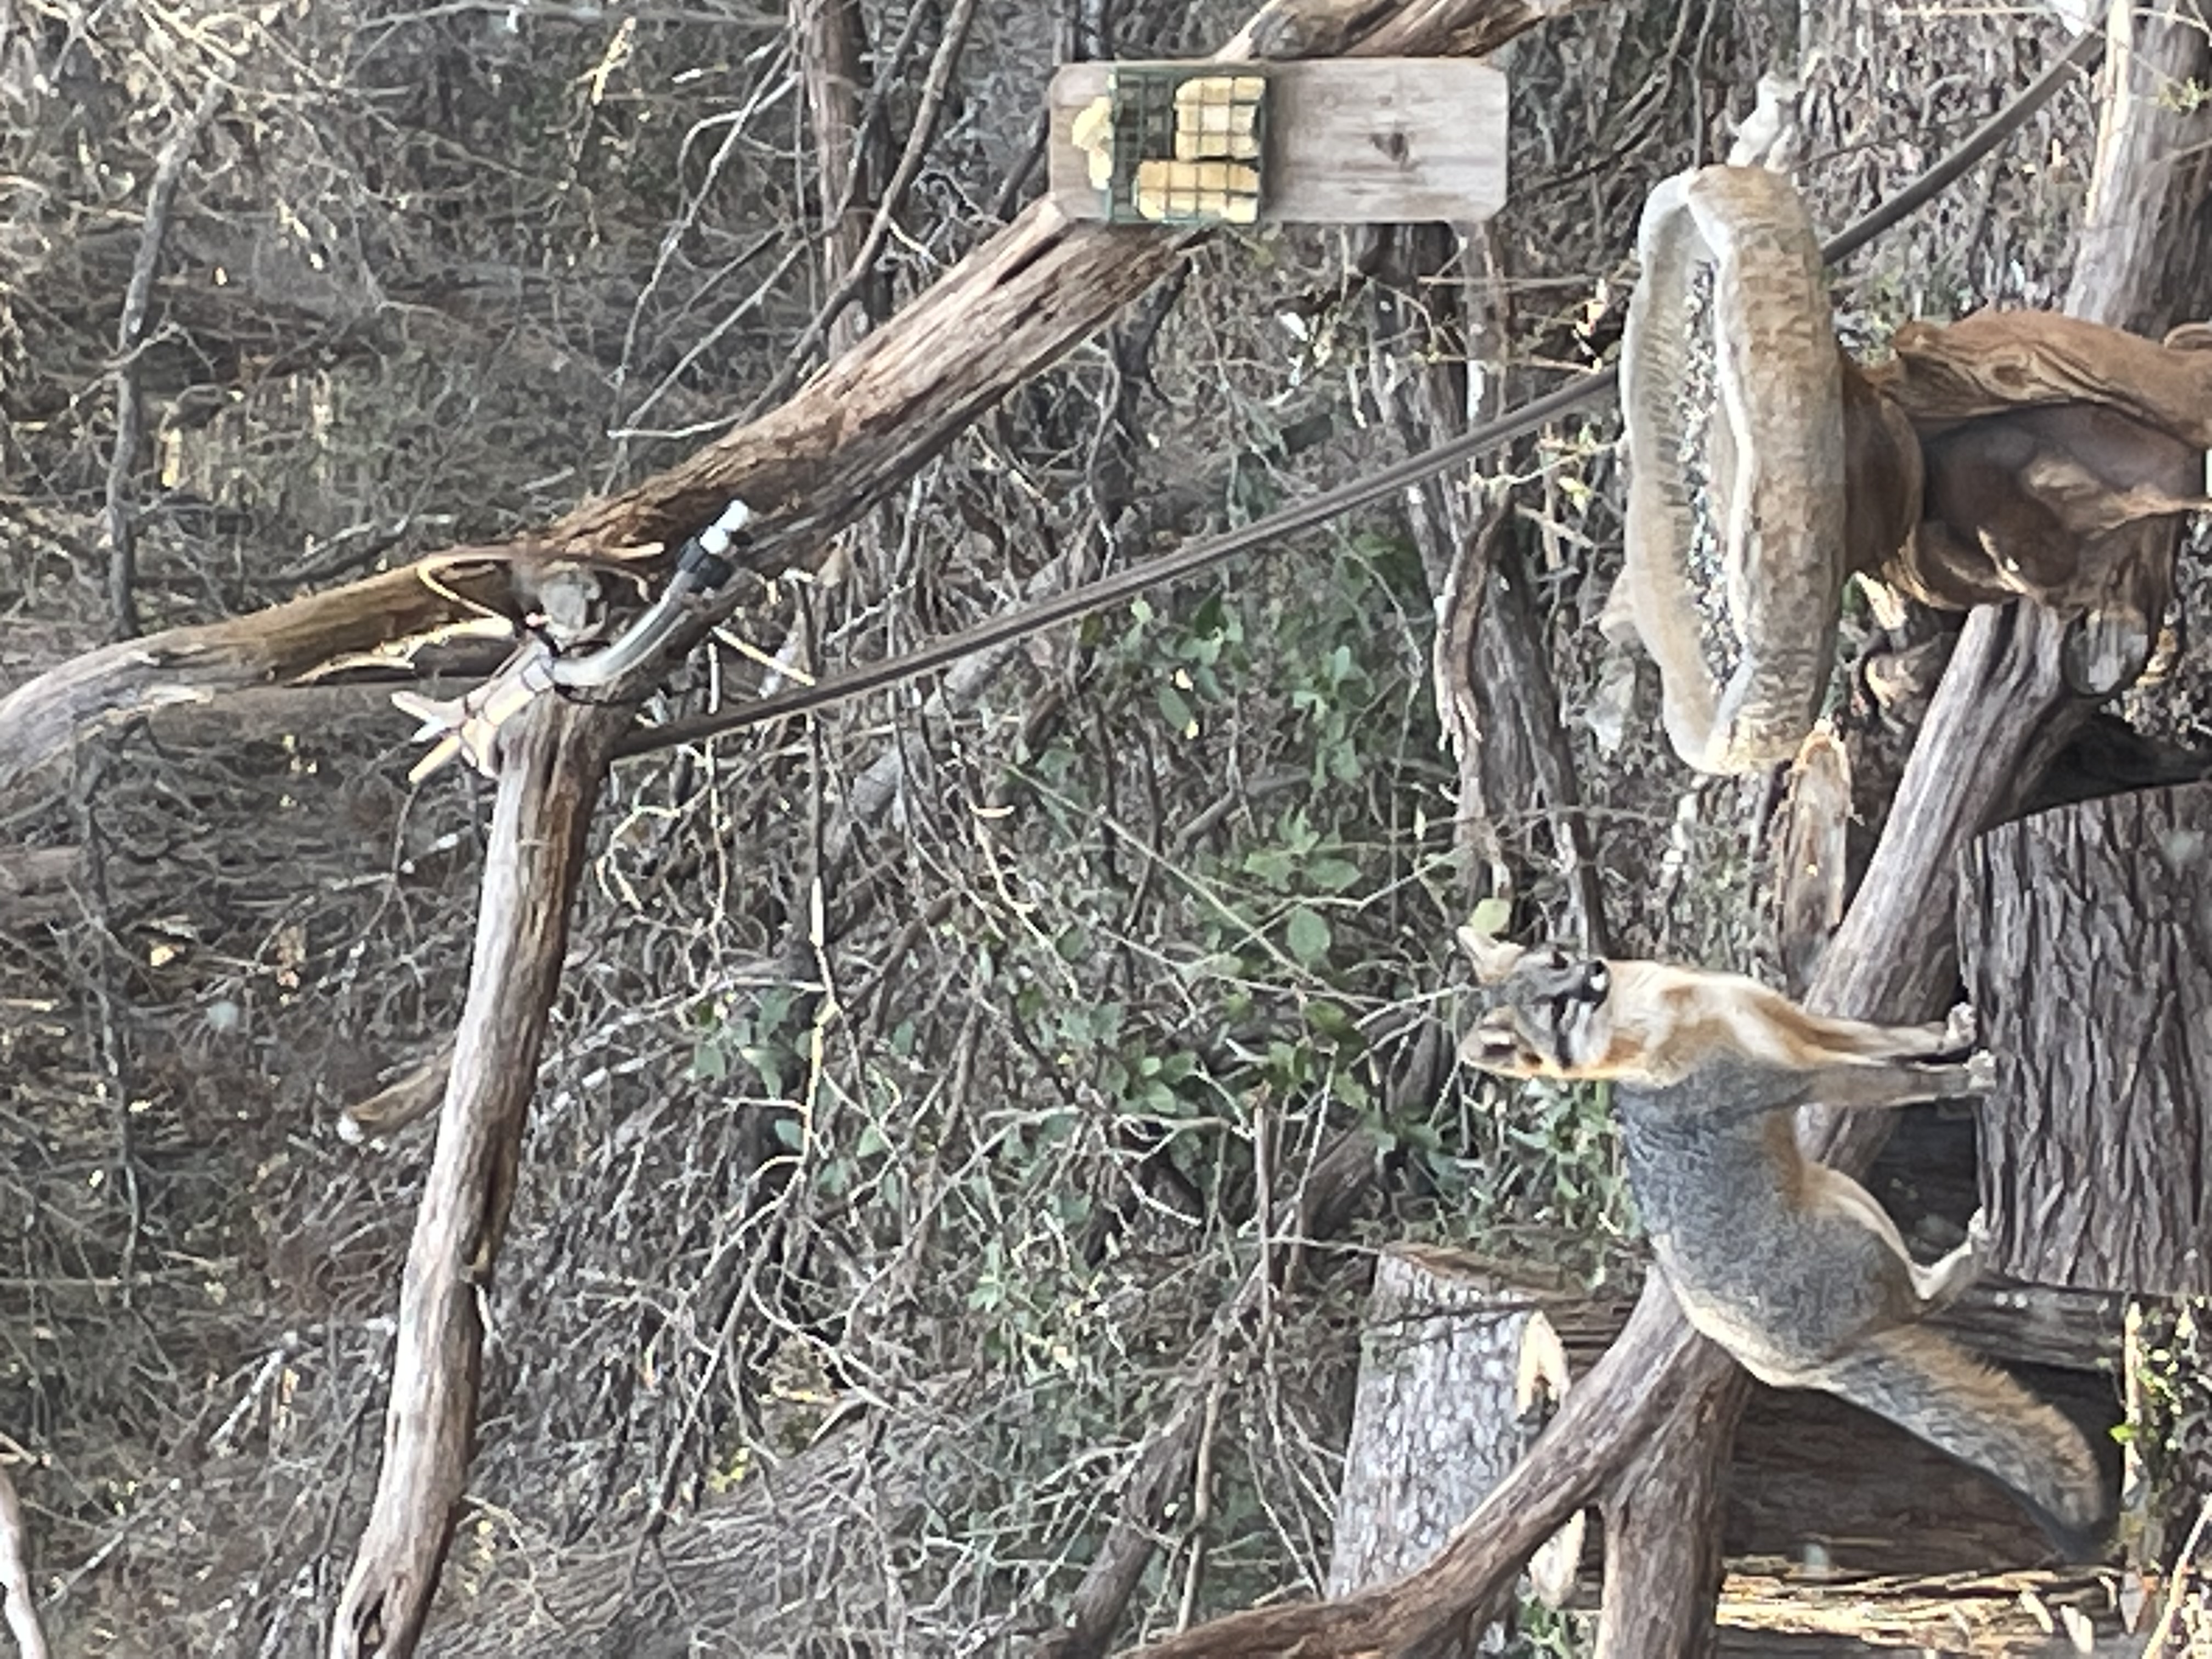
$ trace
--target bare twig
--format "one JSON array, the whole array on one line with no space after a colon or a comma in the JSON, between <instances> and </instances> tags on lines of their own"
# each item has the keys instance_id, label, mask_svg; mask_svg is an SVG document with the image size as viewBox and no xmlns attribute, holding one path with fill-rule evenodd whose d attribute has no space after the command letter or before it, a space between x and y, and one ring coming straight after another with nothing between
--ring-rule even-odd
<instances>
[{"instance_id":1,"label":"bare twig","mask_svg":"<svg viewBox=\"0 0 2212 1659\"><path fill-rule=\"evenodd\" d=\"M143 229L118 328L114 375L115 437L106 484L105 522L110 557L107 581L112 635L118 639L135 638L140 629L136 598L136 544L128 494L130 479L143 439L139 355L154 283L179 184L198 137L228 88L220 80L208 82L191 111L180 121L161 150L151 180Z\"/></svg>"}]
</instances>

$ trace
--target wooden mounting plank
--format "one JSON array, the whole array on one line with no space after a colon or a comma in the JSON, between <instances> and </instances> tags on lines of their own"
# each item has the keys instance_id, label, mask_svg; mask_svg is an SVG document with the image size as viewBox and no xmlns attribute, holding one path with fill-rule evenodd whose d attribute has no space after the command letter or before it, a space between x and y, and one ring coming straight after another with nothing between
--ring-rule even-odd
<instances>
[{"instance_id":1,"label":"wooden mounting plank","mask_svg":"<svg viewBox=\"0 0 2212 1659\"><path fill-rule=\"evenodd\" d=\"M1261 219L1298 222L1479 222L1492 216L1506 200L1507 80L1503 72L1471 59L1376 59L1305 60L1265 66L1269 77L1266 197ZM1102 195L1089 181L1086 156L1070 137L1074 116L1107 91L1109 76L1120 64L1085 62L1062 66L1050 83L1049 189L1054 204L1071 219L1097 220L1105 216ZM1251 73L1249 66L1224 64L1224 73Z\"/></svg>"}]
</instances>

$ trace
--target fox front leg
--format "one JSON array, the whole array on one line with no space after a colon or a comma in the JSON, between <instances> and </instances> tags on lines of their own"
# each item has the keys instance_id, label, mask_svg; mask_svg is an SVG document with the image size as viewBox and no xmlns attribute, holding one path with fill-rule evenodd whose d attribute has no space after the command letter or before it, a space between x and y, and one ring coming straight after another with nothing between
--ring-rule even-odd
<instances>
[{"instance_id":1,"label":"fox front leg","mask_svg":"<svg viewBox=\"0 0 2212 1659\"><path fill-rule=\"evenodd\" d=\"M1679 1084L1650 1092L1651 1100L1674 1113L1741 1120L1817 1103L1845 1109L1889 1109L1933 1100L1987 1094L1994 1084L1994 1063L1984 1052L1957 1064L1926 1065L1899 1060L1838 1060L1801 1069L1755 1061L1727 1061L1701 1067Z\"/></svg>"},{"instance_id":2,"label":"fox front leg","mask_svg":"<svg viewBox=\"0 0 2212 1659\"><path fill-rule=\"evenodd\" d=\"M1827 1065L1800 1073L1802 1087L1793 1104L1818 1103L1846 1109L1888 1109L1937 1099L1987 1095L1995 1085L1994 1058L1984 1051L1974 1053L1960 1063L1930 1065L1893 1062Z\"/></svg>"},{"instance_id":3,"label":"fox front leg","mask_svg":"<svg viewBox=\"0 0 2212 1659\"><path fill-rule=\"evenodd\" d=\"M1984 1214L1978 1209L1970 1221L1966 1240L1928 1267L1911 1264L1911 1278L1922 1315L1936 1313L1949 1306L1979 1278L1989 1252L1990 1237Z\"/></svg>"}]
</instances>

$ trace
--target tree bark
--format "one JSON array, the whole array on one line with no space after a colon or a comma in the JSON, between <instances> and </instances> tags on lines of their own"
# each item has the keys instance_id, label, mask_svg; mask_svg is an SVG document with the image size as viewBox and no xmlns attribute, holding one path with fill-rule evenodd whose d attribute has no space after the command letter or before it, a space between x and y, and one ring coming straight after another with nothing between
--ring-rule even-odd
<instances>
[{"instance_id":1,"label":"tree bark","mask_svg":"<svg viewBox=\"0 0 2212 1659\"><path fill-rule=\"evenodd\" d=\"M867 240L869 219L874 204L872 147L860 127L860 90L866 23L859 0L808 0L794 13L793 24L817 158L816 181L823 291L835 291L851 272ZM865 283L857 307L848 307L830 322L827 343L834 355L855 343L883 307L880 283Z\"/></svg>"},{"instance_id":2,"label":"tree bark","mask_svg":"<svg viewBox=\"0 0 2212 1659\"><path fill-rule=\"evenodd\" d=\"M1721 1598L1729 1632L1720 1650L1727 1655L1932 1652L1998 1656L2010 1659L2080 1655L2135 1656L2143 1652L2142 1635L2124 1633L2105 1576L2079 1569L1948 1576L1940 1579L1840 1577L1828 1583L1771 1572L1732 1575ZM2069 1628L2078 1629L2092 1645L2077 1647Z\"/></svg>"},{"instance_id":3,"label":"tree bark","mask_svg":"<svg viewBox=\"0 0 2212 1659\"><path fill-rule=\"evenodd\" d=\"M544 699L506 733L471 978L439 1124L436 1150L424 1188L401 1288L393 1377L376 1494L333 1622L331 1659L401 1659L412 1652L430 1604L465 1483L476 1418L485 1304L514 1188L524 1121L565 949L570 902L616 725L600 710Z\"/></svg>"},{"instance_id":4,"label":"tree bark","mask_svg":"<svg viewBox=\"0 0 2212 1659\"><path fill-rule=\"evenodd\" d=\"M1527 1292L1443 1252L1401 1247L1380 1256L1363 1322L1363 1352L1343 1480L1339 1490L1328 1593L1335 1596L1399 1577L1426 1560L1534 1442L1534 1429L1523 1426L1515 1397L1524 1339L1540 1307Z\"/></svg>"},{"instance_id":5,"label":"tree bark","mask_svg":"<svg viewBox=\"0 0 2212 1659\"><path fill-rule=\"evenodd\" d=\"M1662 1654L1698 1659L1713 1650L1715 1601L1721 1582L1721 1520L1726 1482L1729 1430L1751 1389L1748 1376L1730 1364L1706 1376L1680 1400L1611 1483L1603 1508L1607 1565L1595 1647L1596 1653ZM1713 1456L1707 1432L1713 1424L1721 1424L1723 1455Z\"/></svg>"},{"instance_id":6,"label":"tree bark","mask_svg":"<svg viewBox=\"0 0 2212 1659\"><path fill-rule=\"evenodd\" d=\"M2203 1103L2212 1092L2212 783L2107 797L2000 826L1969 849L1959 915L1970 992L1981 1017L1983 1038L1998 1059L1997 1091L1983 1103L1982 1198L1993 1231L1993 1267L2014 1277L2087 1289L2162 1295L2212 1294L2212 1268L2203 1247L2212 1229L2212 1149L2204 1133Z\"/></svg>"},{"instance_id":7,"label":"tree bark","mask_svg":"<svg viewBox=\"0 0 2212 1659\"><path fill-rule=\"evenodd\" d=\"M2113 5L2106 16L2107 43L2102 75L2105 90L2093 171L2094 180L2065 305L2067 313L2155 336L2202 307L2203 272L2212 264L2212 106L2179 108L2171 89L2204 83L2212 64L2212 20L2198 0L2156 0L2148 7Z\"/></svg>"}]
</instances>

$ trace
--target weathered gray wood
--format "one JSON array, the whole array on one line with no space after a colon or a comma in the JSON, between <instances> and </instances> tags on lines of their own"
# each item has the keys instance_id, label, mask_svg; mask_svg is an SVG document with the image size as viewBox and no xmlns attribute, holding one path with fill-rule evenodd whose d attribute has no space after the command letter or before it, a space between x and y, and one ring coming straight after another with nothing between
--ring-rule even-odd
<instances>
[{"instance_id":1,"label":"weathered gray wood","mask_svg":"<svg viewBox=\"0 0 2212 1659\"><path fill-rule=\"evenodd\" d=\"M1515 1402L1522 1343L1538 1305L1527 1292L1448 1252L1401 1246L1379 1257L1367 1308L1354 1413L1337 1507L1327 1594L1335 1597L1399 1577L1426 1561L1534 1443L1538 1425L1522 1420Z\"/></svg>"},{"instance_id":2,"label":"weathered gray wood","mask_svg":"<svg viewBox=\"0 0 2212 1659\"><path fill-rule=\"evenodd\" d=\"M331 1659L404 1659L415 1650L465 1488L477 1415L485 1305L515 1186L522 1131L567 939L570 902L616 727L595 707L545 700L525 713L505 736L471 977L441 1113L436 1148L422 1192L401 1287L393 1375L376 1492L332 1625Z\"/></svg>"},{"instance_id":3,"label":"weathered gray wood","mask_svg":"<svg viewBox=\"0 0 2212 1659\"><path fill-rule=\"evenodd\" d=\"M1470 222L1489 218L1504 204L1506 192L1507 81L1504 73L1477 62L1437 58L1317 61L1282 64L1270 70L1262 219L1301 222ZM1063 65L1051 82L1050 199L1071 220L1102 220L1105 204L1087 177L1088 157L1071 140L1074 116L1107 90L1114 64L1088 63Z\"/></svg>"},{"instance_id":4,"label":"weathered gray wood","mask_svg":"<svg viewBox=\"0 0 2212 1659\"><path fill-rule=\"evenodd\" d=\"M2191 301L2212 251L2212 218L2200 210L2212 178L2212 107L2172 96L2172 88L2203 83L2211 56L2202 0L2153 0L2151 4L2111 7L2106 21L2108 42L2092 190L2063 309L2071 314L2155 334L2172 323L2202 315Z\"/></svg>"},{"instance_id":5,"label":"weathered gray wood","mask_svg":"<svg viewBox=\"0 0 2212 1659\"><path fill-rule=\"evenodd\" d=\"M1711 1421L1735 1416L1747 1391L1747 1378L1724 1368L1700 1377L1687 1398L1692 1409L1671 1412L1643 1439L1604 1495L1603 1512L1607 1559L1595 1650L1597 1656L1662 1654L1698 1659L1714 1646L1713 1593L1722 1577L1721 1525L1729 1460L1709 1443Z\"/></svg>"},{"instance_id":6,"label":"weathered gray wood","mask_svg":"<svg viewBox=\"0 0 2212 1659\"><path fill-rule=\"evenodd\" d=\"M1842 1577L1826 1584L1779 1563L1730 1575L1719 1601L1729 1631L1718 1650L1724 1655L1771 1656L1914 1652L2005 1656L2009 1659L2063 1655L2132 1656L2142 1652L2143 1635L2125 1633L2102 1576L2079 1569L1950 1576L1938 1579ZM2072 1630L2080 1631L2090 1645L2075 1646Z\"/></svg>"},{"instance_id":7,"label":"weathered gray wood","mask_svg":"<svg viewBox=\"0 0 2212 1659\"><path fill-rule=\"evenodd\" d=\"M38 921L65 919L77 913L80 902L76 895L88 877L88 862L82 847L0 848L0 925L18 926Z\"/></svg>"},{"instance_id":8,"label":"weathered gray wood","mask_svg":"<svg viewBox=\"0 0 2212 1659\"><path fill-rule=\"evenodd\" d=\"M1964 860L1960 927L1968 987L1998 1062L1997 1091L1983 1105L1982 1200L1993 1232L1992 1266L2014 1278L2087 1289L2194 1296L2212 1292L2212 1151L2203 1104L2212 1097L2212 782L2106 797L2002 825L1977 841Z\"/></svg>"}]
</instances>

